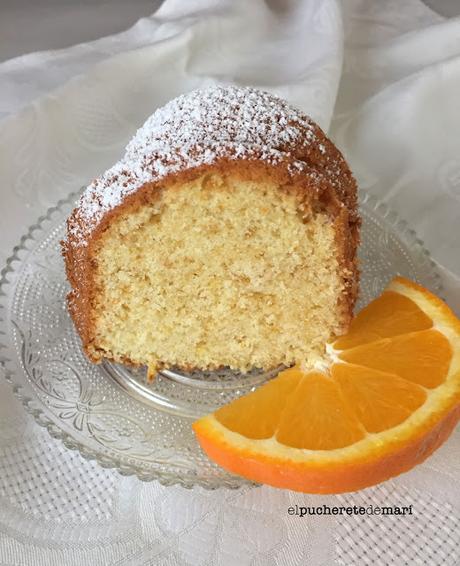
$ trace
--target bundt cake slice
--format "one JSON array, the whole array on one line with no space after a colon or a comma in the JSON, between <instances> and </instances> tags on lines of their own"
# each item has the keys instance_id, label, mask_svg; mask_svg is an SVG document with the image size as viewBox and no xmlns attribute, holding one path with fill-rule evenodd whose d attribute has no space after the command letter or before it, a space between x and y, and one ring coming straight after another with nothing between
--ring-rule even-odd
<instances>
[{"instance_id":1,"label":"bundt cake slice","mask_svg":"<svg viewBox=\"0 0 460 566\"><path fill-rule=\"evenodd\" d=\"M89 359L97 363L103 359L153 368L169 367L211 369L227 366L244 372L254 367L267 369L296 362L310 365L324 357L325 342L347 330L358 290L356 254L359 237L356 184L340 152L311 119L276 96L250 88L219 86L182 95L154 113L129 143L123 159L89 185L69 219L63 252L71 288L67 303Z\"/></svg>"}]
</instances>

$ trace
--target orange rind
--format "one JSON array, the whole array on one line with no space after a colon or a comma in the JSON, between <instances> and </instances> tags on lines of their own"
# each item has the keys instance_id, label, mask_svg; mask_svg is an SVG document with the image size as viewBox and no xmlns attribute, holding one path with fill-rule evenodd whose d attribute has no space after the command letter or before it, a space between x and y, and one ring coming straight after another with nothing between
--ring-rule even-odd
<instances>
[{"instance_id":1,"label":"orange rind","mask_svg":"<svg viewBox=\"0 0 460 566\"><path fill-rule=\"evenodd\" d=\"M289 368L259 388L195 422L193 428L202 448L211 459L229 471L254 481L288 489L311 493L337 493L358 490L378 483L409 470L424 460L447 439L460 418L460 322L443 301L422 287L402 277L396 277L382 294L360 312L353 321L348 333L327 346L328 362L315 369Z\"/></svg>"}]
</instances>

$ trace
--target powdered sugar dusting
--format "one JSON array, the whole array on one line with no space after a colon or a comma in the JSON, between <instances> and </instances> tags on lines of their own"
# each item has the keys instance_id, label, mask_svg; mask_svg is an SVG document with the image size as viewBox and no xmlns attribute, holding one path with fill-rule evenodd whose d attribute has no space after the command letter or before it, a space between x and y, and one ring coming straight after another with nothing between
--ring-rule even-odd
<instances>
[{"instance_id":1,"label":"powdered sugar dusting","mask_svg":"<svg viewBox=\"0 0 460 566\"><path fill-rule=\"evenodd\" d=\"M91 183L82 196L78 205L77 220L68 229L76 237L77 245L86 245L86 237L98 223L105 213L120 204L124 198L147 182L156 182L173 173L202 165L214 163L221 158L238 159L260 159L274 165L287 157L291 160L291 167L299 171L307 167L299 157L302 150L316 142L316 126L308 117L276 96L255 89L230 86L215 86L204 90L195 91L178 97L155 112L138 131L127 147L124 157L100 177ZM320 153L326 152L321 144Z\"/></svg>"}]
</instances>

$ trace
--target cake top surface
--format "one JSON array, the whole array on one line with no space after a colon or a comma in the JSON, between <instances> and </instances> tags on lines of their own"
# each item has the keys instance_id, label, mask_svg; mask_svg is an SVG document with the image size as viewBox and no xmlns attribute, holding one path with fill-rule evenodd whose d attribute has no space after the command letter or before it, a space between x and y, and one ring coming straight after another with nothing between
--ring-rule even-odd
<instances>
[{"instance_id":1,"label":"cake top surface","mask_svg":"<svg viewBox=\"0 0 460 566\"><path fill-rule=\"evenodd\" d=\"M327 149L317 138L319 129L305 114L274 95L248 87L226 86L213 86L203 90L197 90L177 97L151 115L129 143L123 158L87 187L78 204L77 220L68 229L79 245L86 245L87 236L98 223L105 213L123 202L124 198L148 182L157 182L173 173L207 164L211 164L222 158L233 159L259 159L273 165L288 157L292 166L299 171L308 168L301 158L307 147L315 144L320 153L325 154ZM340 176L340 168L336 167L336 177Z\"/></svg>"}]
</instances>

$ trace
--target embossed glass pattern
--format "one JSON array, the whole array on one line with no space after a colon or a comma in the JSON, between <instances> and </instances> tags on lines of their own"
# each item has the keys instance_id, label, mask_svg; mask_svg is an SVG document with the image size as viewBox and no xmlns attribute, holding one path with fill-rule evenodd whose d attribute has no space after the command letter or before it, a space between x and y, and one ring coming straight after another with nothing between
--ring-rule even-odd
<instances>
[{"instance_id":1,"label":"embossed glass pattern","mask_svg":"<svg viewBox=\"0 0 460 566\"><path fill-rule=\"evenodd\" d=\"M115 468L124 475L136 474L142 480L157 480L166 485L178 483L188 488L196 484L209 488L225 487L237 488L248 482L227 473L209 461L203 454L194 438L191 428L193 419L246 392L271 376L257 371L245 376L225 372L182 374L178 372L167 372L157 377L152 385L146 384L143 371L135 371L109 363L95 365L87 361L82 352L79 339L66 309L65 298L68 289L59 243L64 234L65 220L78 196L74 194L54 207L32 227L17 246L2 273L0 300L1 336L1 362L17 396L21 399L25 407L52 436L61 439L67 447L78 450L87 458L96 459L102 466ZM362 193L361 204L363 223L361 250L362 288L358 308L366 304L380 292L396 273L420 282L435 292L440 293L440 281L428 254L412 230L382 203Z\"/></svg>"}]
</instances>

